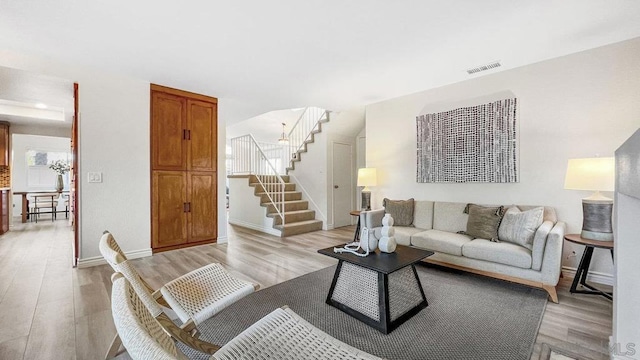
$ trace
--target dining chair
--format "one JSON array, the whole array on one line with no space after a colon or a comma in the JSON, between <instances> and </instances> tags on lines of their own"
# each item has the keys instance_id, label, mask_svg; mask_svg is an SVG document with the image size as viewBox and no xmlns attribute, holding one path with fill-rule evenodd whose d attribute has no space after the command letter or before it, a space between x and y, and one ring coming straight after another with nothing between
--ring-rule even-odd
<instances>
[{"instance_id":1,"label":"dining chair","mask_svg":"<svg viewBox=\"0 0 640 360\"><path fill-rule=\"evenodd\" d=\"M31 210L29 212L37 224L39 218L41 214L47 213L51 213L51 219L53 222L56 218L56 210L58 202L55 198L59 194L50 194L43 193L39 194L32 194L32 201L30 201Z\"/></svg>"}]
</instances>

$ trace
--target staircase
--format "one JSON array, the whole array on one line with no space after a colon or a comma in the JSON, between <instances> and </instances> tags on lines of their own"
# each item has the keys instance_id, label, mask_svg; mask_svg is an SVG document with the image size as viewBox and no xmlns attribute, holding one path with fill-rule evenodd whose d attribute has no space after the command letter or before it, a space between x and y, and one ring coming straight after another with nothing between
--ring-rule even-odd
<instances>
[{"instance_id":1,"label":"staircase","mask_svg":"<svg viewBox=\"0 0 640 360\"><path fill-rule=\"evenodd\" d=\"M301 154L307 152L307 146L315 141L315 135L322 132L322 124L329 122L329 112L319 108L308 108L298 120L288 135L290 143L288 152L289 158L288 165L285 170L288 175L289 171L295 170L295 163L301 161Z\"/></svg>"},{"instance_id":2,"label":"staircase","mask_svg":"<svg viewBox=\"0 0 640 360\"><path fill-rule=\"evenodd\" d=\"M322 131L322 124L329 121L329 111L314 107L308 107L301 115L287 136L288 145L258 143L251 133L231 139L232 160L230 178L248 178L248 184L253 188L253 194L260 199L260 206L266 209L266 218L258 215L252 205L248 204L252 195L245 193L236 195L238 199L242 199L235 209L231 209L230 222L273 234L278 234L283 237L322 229L324 221L315 219L316 211L309 209L309 202L303 199L303 193L296 190L296 184L291 182L288 171L295 169L295 163L301 161L301 155L307 152L307 146L315 141L315 135ZM239 190L245 186L238 184L232 187ZM235 195L230 194L230 200Z\"/></svg>"},{"instance_id":3,"label":"staircase","mask_svg":"<svg viewBox=\"0 0 640 360\"><path fill-rule=\"evenodd\" d=\"M302 193L296 190L296 184L290 182L290 177L287 175L280 176L284 182L284 192L269 192L265 189L275 188L277 177L272 175L251 175L249 178L249 186L254 187L254 195L260 198L260 205L267 208L266 216L273 219L273 227L281 232L282 237L310 232L322 229L323 221L315 219L315 210L308 210L308 201L302 199ZM282 216L278 213L276 205L272 203L271 199L278 204L284 195Z\"/></svg>"}]
</instances>

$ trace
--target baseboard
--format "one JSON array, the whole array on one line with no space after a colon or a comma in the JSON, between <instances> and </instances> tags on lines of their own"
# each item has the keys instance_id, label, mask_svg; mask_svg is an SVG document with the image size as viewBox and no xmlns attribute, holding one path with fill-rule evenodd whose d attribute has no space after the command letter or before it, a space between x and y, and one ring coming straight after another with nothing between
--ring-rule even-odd
<instances>
[{"instance_id":1,"label":"baseboard","mask_svg":"<svg viewBox=\"0 0 640 360\"><path fill-rule=\"evenodd\" d=\"M255 224L245 222L230 218L228 221L229 224L235 225L266 233L276 236L281 237L281 231L276 229L267 227L259 226Z\"/></svg>"},{"instance_id":2,"label":"baseboard","mask_svg":"<svg viewBox=\"0 0 640 360\"><path fill-rule=\"evenodd\" d=\"M93 257L82 259L78 259L77 268L85 268L107 264L107 263L102 256ZM136 250L128 252L125 252L125 256L129 259L134 259L146 257L151 256L152 252L151 248L147 248L149 249L144 249Z\"/></svg>"},{"instance_id":3,"label":"baseboard","mask_svg":"<svg viewBox=\"0 0 640 360\"><path fill-rule=\"evenodd\" d=\"M589 271L586 281L600 284L614 286L614 280L613 275L605 273L599 272ZM569 277L567 278L573 279L576 273L577 268L567 266L563 266L562 269L564 276Z\"/></svg>"},{"instance_id":4,"label":"baseboard","mask_svg":"<svg viewBox=\"0 0 640 360\"><path fill-rule=\"evenodd\" d=\"M228 243L228 237L226 236L219 236L217 239L217 244L223 244Z\"/></svg>"},{"instance_id":5,"label":"baseboard","mask_svg":"<svg viewBox=\"0 0 640 360\"><path fill-rule=\"evenodd\" d=\"M323 230L333 230L334 228L334 224L329 224L325 222L323 222Z\"/></svg>"}]
</instances>

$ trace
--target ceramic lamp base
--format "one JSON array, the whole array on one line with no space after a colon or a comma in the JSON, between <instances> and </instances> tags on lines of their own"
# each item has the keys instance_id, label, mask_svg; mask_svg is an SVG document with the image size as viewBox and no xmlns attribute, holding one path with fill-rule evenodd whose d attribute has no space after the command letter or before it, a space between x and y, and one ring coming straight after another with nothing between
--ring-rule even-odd
<instances>
[{"instance_id":1,"label":"ceramic lamp base","mask_svg":"<svg viewBox=\"0 0 640 360\"><path fill-rule=\"evenodd\" d=\"M371 209L371 205L370 201L371 197L371 193L372 192L363 190L362 192L361 205L361 210L366 211L372 210Z\"/></svg>"},{"instance_id":2,"label":"ceramic lamp base","mask_svg":"<svg viewBox=\"0 0 640 360\"><path fill-rule=\"evenodd\" d=\"M613 241L612 218L613 200L595 200L583 199L582 203L583 207L583 223L581 237L587 239L603 241Z\"/></svg>"}]
</instances>

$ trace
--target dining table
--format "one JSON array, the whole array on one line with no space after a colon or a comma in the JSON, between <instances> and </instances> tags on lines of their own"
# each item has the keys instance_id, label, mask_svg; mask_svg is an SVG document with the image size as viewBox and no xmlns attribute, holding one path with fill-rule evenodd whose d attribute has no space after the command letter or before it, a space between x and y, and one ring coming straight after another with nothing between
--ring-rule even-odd
<instances>
[{"instance_id":1,"label":"dining table","mask_svg":"<svg viewBox=\"0 0 640 360\"><path fill-rule=\"evenodd\" d=\"M28 213L28 194L68 194L69 191L45 190L39 190L37 191L14 191L12 195L21 195L22 199L22 203L21 222L26 224Z\"/></svg>"}]
</instances>

